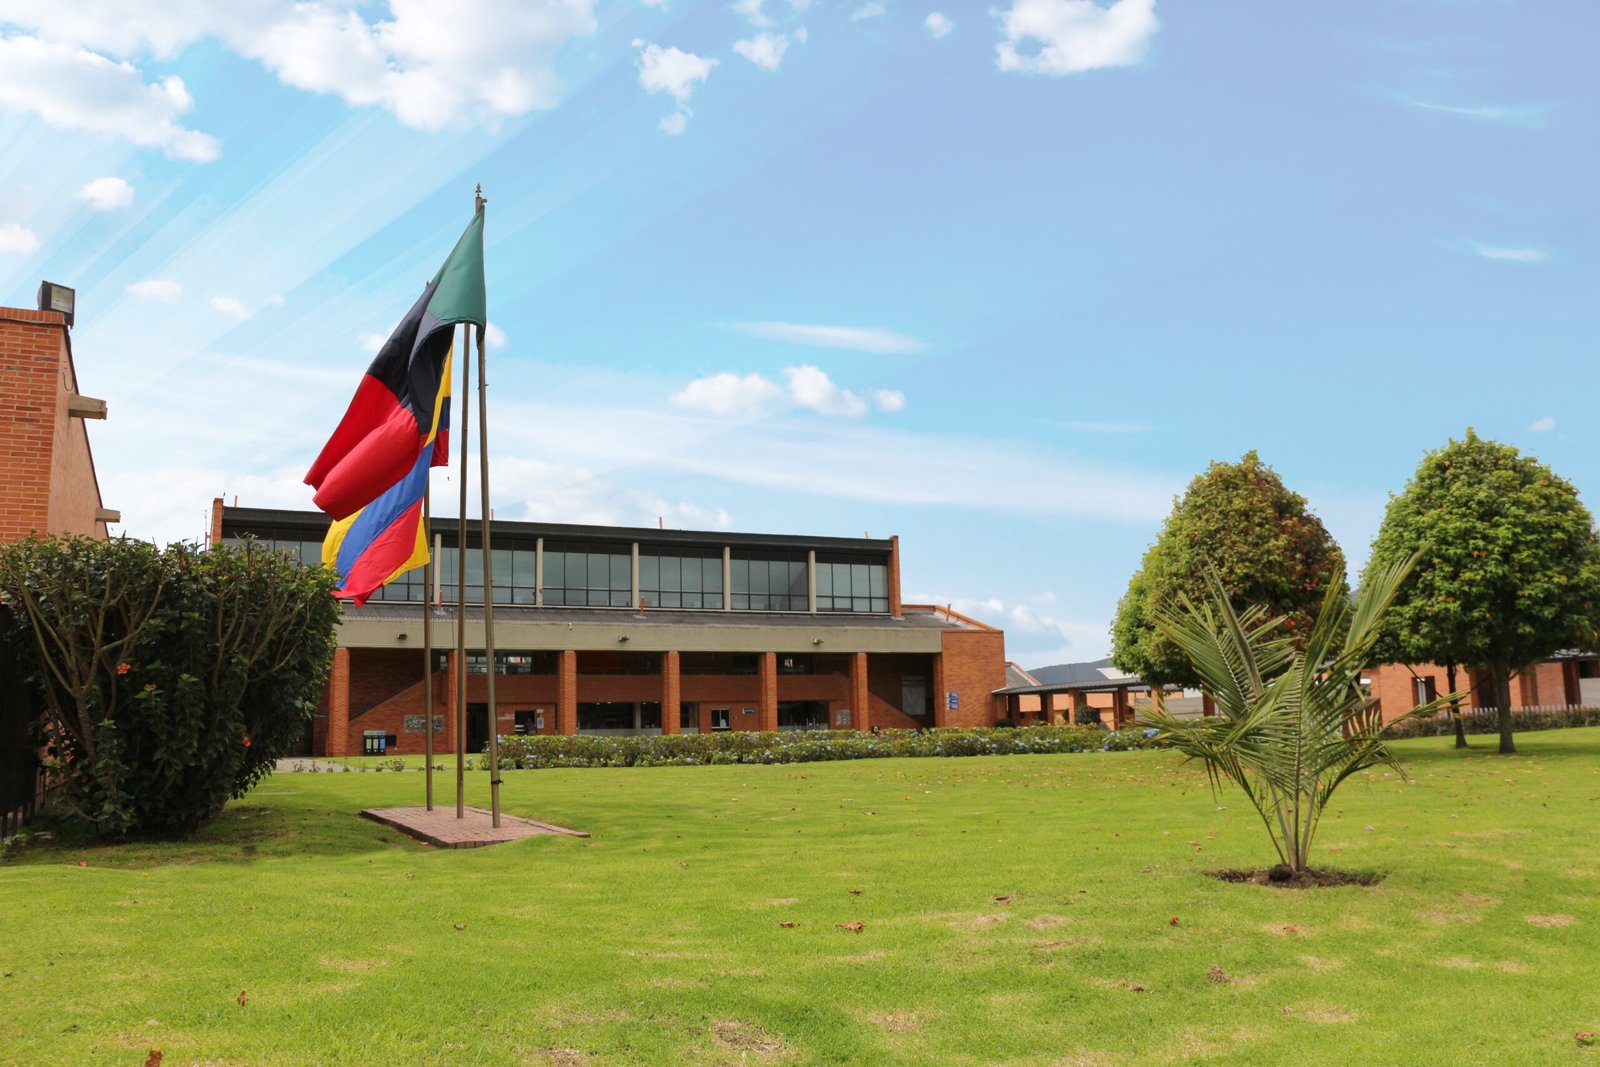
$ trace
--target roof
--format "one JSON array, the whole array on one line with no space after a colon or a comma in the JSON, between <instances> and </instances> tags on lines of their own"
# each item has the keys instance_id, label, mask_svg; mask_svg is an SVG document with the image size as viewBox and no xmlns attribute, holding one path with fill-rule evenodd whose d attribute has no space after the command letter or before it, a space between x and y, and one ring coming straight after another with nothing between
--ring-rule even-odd
<instances>
[{"instance_id":1,"label":"roof","mask_svg":"<svg viewBox=\"0 0 1600 1067\"><path fill-rule=\"evenodd\" d=\"M908 609L901 618L878 614L738 611L649 609L643 612L631 608L537 607L497 604L494 608L495 624L530 623L573 623L679 625L702 627L772 627L907 630L966 629L963 620L947 617L941 612ZM363 608L346 607L347 620L408 622L418 620L422 609L418 603L369 601ZM468 604L466 615L469 622L482 622L483 607ZM435 612L438 619L457 617L453 603Z\"/></svg>"},{"instance_id":2,"label":"roof","mask_svg":"<svg viewBox=\"0 0 1600 1067\"><path fill-rule=\"evenodd\" d=\"M1096 661L1061 664L1037 668L1024 672L1018 669L1017 673L1032 679L1031 684L1013 680L1013 673L1008 669L1008 686L995 692L1003 695L1048 692L1089 691L1109 691L1125 687L1131 689L1148 689L1148 685L1137 675L1124 672L1114 666L1108 657Z\"/></svg>"},{"instance_id":3,"label":"roof","mask_svg":"<svg viewBox=\"0 0 1600 1067\"><path fill-rule=\"evenodd\" d=\"M657 545L732 546L796 550L812 549L863 552L887 555L893 550L893 539L858 538L741 533L517 521L493 519L491 537L524 540L538 539L592 541ZM330 525L327 515L314 511L227 506L223 508L223 524L226 534L255 529L298 530L322 536ZM454 546L457 523L454 517L432 515L432 530L448 545ZM479 544L479 520L468 518L468 548Z\"/></svg>"}]
</instances>

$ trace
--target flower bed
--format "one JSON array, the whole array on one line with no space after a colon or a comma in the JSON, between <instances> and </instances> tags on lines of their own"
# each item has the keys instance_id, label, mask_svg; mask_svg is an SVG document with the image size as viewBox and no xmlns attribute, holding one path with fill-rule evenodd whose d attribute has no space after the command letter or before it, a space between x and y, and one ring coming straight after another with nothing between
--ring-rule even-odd
<instances>
[{"instance_id":1,"label":"flower bed","mask_svg":"<svg viewBox=\"0 0 1600 1067\"><path fill-rule=\"evenodd\" d=\"M794 732L735 732L651 736L519 735L500 738L501 769L534 769L556 767L611 767L728 764L778 764L897 757L947 757L1127 750L1152 746L1151 731L1133 728L1115 732L1084 726L1039 726L1023 728L908 730L884 730L874 734L849 730Z\"/></svg>"}]
</instances>

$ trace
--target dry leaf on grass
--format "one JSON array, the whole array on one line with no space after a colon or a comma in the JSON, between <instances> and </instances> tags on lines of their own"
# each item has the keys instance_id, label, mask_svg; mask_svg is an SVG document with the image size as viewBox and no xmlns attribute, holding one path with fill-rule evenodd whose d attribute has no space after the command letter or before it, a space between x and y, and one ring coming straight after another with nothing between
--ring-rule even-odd
<instances>
[{"instance_id":1,"label":"dry leaf on grass","mask_svg":"<svg viewBox=\"0 0 1600 1067\"><path fill-rule=\"evenodd\" d=\"M237 1003L242 1007L247 1005L248 999L248 995L246 990L241 990L236 998Z\"/></svg>"},{"instance_id":2,"label":"dry leaf on grass","mask_svg":"<svg viewBox=\"0 0 1600 1067\"><path fill-rule=\"evenodd\" d=\"M859 934L864 931L864 923L854 921L844 923L836 924L836 928Z\"/></svg>"}]
</instances>

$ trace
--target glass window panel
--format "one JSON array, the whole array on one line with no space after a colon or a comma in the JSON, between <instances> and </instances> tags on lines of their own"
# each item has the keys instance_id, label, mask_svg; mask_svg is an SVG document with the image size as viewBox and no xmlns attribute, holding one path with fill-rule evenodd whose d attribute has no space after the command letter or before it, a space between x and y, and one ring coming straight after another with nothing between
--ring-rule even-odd
<instances>
[{"instance_id":1,"label":"glass window panel","mask_svg":"<svg viewBox=\"0 0 1600 1067\"><path fill-rule=\"evenodd\" d=\"M661 588L668 589L683 589L683 583L685 564L691 564L697 561L684 561L675 556L665 556L660 561L660 572Z\"/></svg>"},{"instance_id":2,"label":"glass window panel","mask_svg":"<svg viewBox=\"0 0 1600 1067\"><path fill-rule=\"evenodd\" d=\"M674 560L642 553L639 560L641 590L656 590L675 587L675 583L665 580L665 576Z\"/></svg>"},{"instance_id":3,"label":"glass window panel","mask_svg":"<svg viewBox=\"0 0 1600 1067\"><path fill-rule=\"evenodd\" d=\"M817 592L819 599L823 597L831 597L833 593L833 565L825 563L819 563L817 567Z\"/></svg>"},{"instance_id":4,"label":"glass window panel","mask_svg":"<svg viewBox=\"0 0 1600 1067\"><path fill-rule=\"evenodd\" d=\"M611 555L609 559L610 566L609 583L610 589L627 591L631 590L631 553Z\"/></svg>"},{"instance_id":5,"label":"glass window panel","mask_svg":"<svg viewBox=\"0 0 1600 1067\"><path fill-rule=\"evenodd\" d=\"M852 599L851 610L857 612L866 612L870 610L870 599L863 597Z\"/></svg>"},{"instance_id":6,"label":"glass window panel","mask_svg":"<svg viewBox=\"0 0 1600 1067\"><path fill-rule=\"evenodd\" d=\"M708 594L721 594L723 587L722 561L720 557L702 559L702 591Z\"/></svg>"},{"instance_id":7,"label":"glass window panel","mask_svg":"<svg viewBox=\"0 0 1600 1067\"><path fill-rule=\"evenodd\" d=\"M875 597L885 597L887 593L887 567L882 565L873 565L869 568L870 594Z\"/></svg>"},{"instance_id":8,"label":"glass window panel","mask_svg":"<svg viewBox=\"0 0 1600 1067\"><path fill-rule=\"evenodd\" d=\"M752 594L764 594L769 590L770 567L769 562L762 560L754 560L749 562L749 589Z\"/></svg>"},{"instance_id":9,"label":"glass window panel","mask_svg":"<svg viewBox=\"0 0 1600 1067\"><path fill-rule=\"evenodd\" d=\"M705 606L702 594L695 592L686 592L681 594L681 606L684 608L699 609Z\"/></svg>"},{"instance_id":10,"label":"glass window panel","mask_svg":"<svg viewBox=\"0 0 1600 1067\"><path fill-rule=\"evenodd\" d=\"M602 589L587 590L587 602L589 606L609 606L609 592Z\"/></svg>"},{"instance_id":11,"label":"glass window panel","mask_svg":"<svg viewBox=\"0 0 1600 1067\"><path fill-rule=\"evenodd\" d=\"M637 606L631 602L631 593L627 590L610 590L610 606L615 607L624 607Z\"/></svg>"},{"instance_id":12,"label":"glass window panel","mask_svg":"<svg viewBox=\"0 0 1600 1067\"><path fill-rule=\"evenodd\" d=\"M747 594L750 590L750 580L749 576L750 564L745 560L736 559L731 561L731 591L735 594Z\"/></svg>"},{"instance_id":13,"label":"glass window panel","mask_svg":"<svg viewBox=\"0 0 1600 1067\"><path fill-rule=\"evenodd\" d=\"M801 605L808 601L809 593L806 566L804 562L795 561L790 564L790 574L789 591L792 598L797 598Z\"/></svg>"},{"instance_id":14,"label":"glass window panel","mask_svg":"<svg viewBox=\"0 0 1600 1067\"><path fill-rule=\"evenodd\" d=\"M565 554L561 552L545 551L544 556L543 576L546 587L564 587L564 566Z\"/></svg>"},{"instance_id":15,"label":"glass window panel","mask_svg":"<svg viewBox=\"0 0 1600 1067\"><path fill-rule=\"evenodd\" d=\"M869 566L864 563L853 563L851 567L851 591L853 596L864 596L868 595L870 584L868 576Z\"/></svg>"},{"instance_id":16,"label":"glass window panel","mask_svg":"<svg viewBox=\"0 0 1600 1067\"><path fill-rule=\"evenodd\" d=\"M664 591L659 594L659 606L667 608L676 608L684 606L683 599L683 595L677 592Z\"/></svg>"}]
</instances>

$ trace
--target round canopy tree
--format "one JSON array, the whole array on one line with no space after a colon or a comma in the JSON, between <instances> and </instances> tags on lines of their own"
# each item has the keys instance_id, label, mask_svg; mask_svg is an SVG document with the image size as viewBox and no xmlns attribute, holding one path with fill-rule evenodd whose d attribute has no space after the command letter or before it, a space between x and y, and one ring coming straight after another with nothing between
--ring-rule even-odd
<instances>
[{"instance_id":1,"label":"round canopy tree","mask_svg":"<svg viewBox=\"0 0 1600 1067\"><path fill-rule=\"evenodd\" d=\"M1343 585L1343 554L1301 496L1287 489L1274 471L1252 449L1236 463L1214 462L1191 482L1141 563L1118 607L1112 628L1112 660L1118 667L1157 684L1197 687L1201 682L1186 656L1154 623L1159 613L1178 613L1183 597L1198 603L1208 595L1207 566L1214 568L1237 611L1258 605L1285 619L1283 632L1302 641L1309 632L1331 582Z\"/></svg>"},{"instance_id":2,"label":"round canopy tree","mask_svg":"<svg viewBox=\"0 0 1600 1067\"><path fill-rule=\"evenodd\" d=\"M1494 684L1502 753L1514 753L1509 679L1514 672L1562 650L1591 645L1600 603L1600 552L1592 517L1571 484L1511 446L1478 437L1470 428L1465 437L1427 455L1402 494L1391 498L1368 564L1368 575L1420 551L1421 559L1399 592L1387 618L1380 652L1385 660L1465 665L1490 670Z\"/></svg>"}]
</instances>

